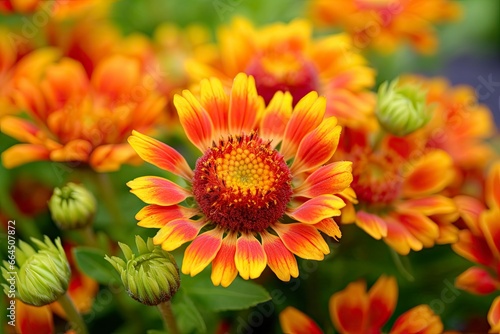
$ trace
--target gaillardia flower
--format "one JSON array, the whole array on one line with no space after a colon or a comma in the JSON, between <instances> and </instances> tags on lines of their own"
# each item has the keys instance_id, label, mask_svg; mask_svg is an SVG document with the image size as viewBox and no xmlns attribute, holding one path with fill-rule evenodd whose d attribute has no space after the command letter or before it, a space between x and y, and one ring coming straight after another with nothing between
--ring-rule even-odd
<instances>
[{"instance_id":1,"label":"gaillardia flower","mask_svg":"<svg viewBox=\"0 0 500 334\"><path fill-rule=\"evenodd\" d=\"M365 281L359 281L351 283L343 290L332 295L329 302L329 309L332 322L339 333L348 334L358 334L381 333L383 327L390 318L396 307L398 296L398 290L397 283L394 277L381 276L367 293ZM439 318L428 305L419 305L406 312L397 318L392 328L388 333L393 334L441 334L444 326ZM315 322L302 312L292 307L287 307L280 314L280 323L284 333L305 334L319 334L323 332Z\"/></svg>"},{"instance_id":2,"label":"gaillardia flower","mask_svg":"<svg viewBox=\"0 0 500 334\"><path fill-rule=\"evenodd\" d=\"M407 42L419 52L424 54L435 53L438 44L434 25L456 20L460 17L461 9L457 2L449 0L340 0L336 1L322 0L313 0L310 4L311 17L319 26L336 27L340 26L352 35L354 46L360 49L372 47L383 53L393 53L400 44Z\"/></svg>"},{"instance_id":3,"label":"gaillardia flower","mask_svg":"<svg viewBox=\"0 0 500 334\"><path fill-rule=\"evenodd\" d=\"M28 71L23 75L16 76L16 81L12 83L11 97L16 107L29 113L31 120L10 116L4 117L0 123L2 132L22 142L9 148L2 153L2 161L5 167L12 168L28 162L44 160L77 164L87 164L98 172L115 171L123 164L141 161L125 140L130 134L132 129L148 131L154 126L165 105L165 100L156 90L150 90L143 85L149 74L142 69L139 60L130 57L115 55L101 60L89 78L81 63L69 58L60 58L53 49L40 49L31 54L41 54L45 65L41 71L37 71L38 67L33 66L33 71L40 73L34 76Z\"/></svg>"},{"instance_id":4,"label":"gaillardia flower","mask_svg":"<svg viewBox=\"0 0 500 334\"><path fill-rule=\"evenodd\" d=\"M350 37L346 33L317 38L313 38L313 30L308 20L297 19L287 24L277 23L258 28L254 27L251 22L239 17L228 26L220 27L217 44L212 46L211 50L187 63L187 72L195 83L204 78L219 77L226 88L230 88L232 80L237 73L243 72L254 77L258 93L268 103L277 91L291 92L295 104L310 91L315 91L327 98L326 116L336 116L341 126L356 128L372 128L374 124L373 110L374 98L369 90L374 84L375 71L366 65L366 60L353 47ZM205 54L212 54L211 58Z\"/></svg>"},{"instance_id":5,"label":"gaillardia flower","mask_svg":"<svg viewBox=\"0 0 500 334\"><path fill-rule=\"evenodd\" d=\"M193 171L182 155L169 146L135 131L129 139L131 145L144 160L183 178L188 185L184 187L164 178L148 176L138 178L128 183L132 192L149 205L142 209L136 216L141 227L160 228L153 241L167 251L175 249L184 243L193 240L186 249L181 272L195 276L212 262L212 283L228 287L238 274L245 279L258 278L267 264L281 280L287 281L299 274L295 255L307 259L322 260L330 251L319 230L336 239L342 235L332 217L340 215L340 209L346 205L336 194L347 188L352 180L350 162L343 161L326 164L335 152L341 129L335 117L325 117L325 99L312 92L301 99L292 110L292 97L290 93L278 92L266 107L262 98L257 94L254 77L241 73L236 76L229 96L225 91L221 81L215 78L201 81L200 99L187 90L174 98L180 121L189 139L202 153Z\"/></svg>"},{"instance_id":6,"label":"gaillardia flower","mask_svg":"<svg viewBox=\"0 0 500 334\"><path fill-rule=\"evenodd\" d=\"M471 267L458 276L455 282L456 287L474 294L485 295L500 290L500 191L500 161L497 161L491 168L487 178L485 188L485 198L488 208L480 201L467 196L457 196L455 199L460 210L461 216L468 229L460 230L458 241L452 245L453 251L478 265ZM488 317L492 332L500 332L500 299L496 298L492 304Z\"/></svg>"}]
</instances>

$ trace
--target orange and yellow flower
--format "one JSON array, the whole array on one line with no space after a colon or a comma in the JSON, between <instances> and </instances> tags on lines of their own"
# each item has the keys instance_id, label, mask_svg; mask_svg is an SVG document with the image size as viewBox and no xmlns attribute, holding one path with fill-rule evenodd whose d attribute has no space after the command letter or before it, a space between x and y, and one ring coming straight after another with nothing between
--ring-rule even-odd
<instances>
[{"instance_id":1,"label":"orange and yellow flower","mask_svg":"<svg viewBox=\"0 0 500 334\"><path fill-rule=\"evenodd\" d=\"M446 152L436 149L427 149L411 140L412 134L404 138L387 135L377 143L372 143L368 134L351 132L343 140L338 156L353 162L353 182L350 189L341 195L348 202L341 219L344 224L354 223L375 239L382 239L399 254L406 255L412 250L416 251L433 246L437 243L450 243L456 241L458 230L452 223L458 218L457 208L453 200L440 193L453 181L453 161Z\"/></svg>"},{"instance_id":2,"label":"orange and yellow flower","mask_svg":"<svg viewBox=\"0 0 500 334\"><path fill-rule=\"evenodd\" d=\"M327 116L336 116L342 126L358 128L370 128L374 125L373 111L374 95L368 91L374 84L374 70L368 67L364 58L354 50L349 36L342 34L312 39L312 27L308 21L299 19L293 21L288 24L276 23L257 29L248 21L242 18L235 18L230 26L221 27L218 33L218 44L209 47L202 57L195 58L187 63L187 71L195 83L204 78L213 77L220 78L226 88L230 88L233 77L241 71L254 77L259 95L268 103L277 91L288 91L293 97L295 103L311 91L316 91L327 98Z\"/></svg>"},{"instance_id":3,"label":"orange and yellow flower","mask_svg":"<svg viewBox=\"0 0 500 334\"><path fill-rule=\"evenodd\" d=\"M459 288L474 294L484 295L500 290L500 175L500 162L496 162L492 167L486 180L485 195L487 207L480 201L467 196L456 196L456 202L460 209L461 217L468 228L460 231L458 241L452 245L454 251L465 258L479 265L471 267L457 277L455 284ZM500 298L496 298L491 307L488 315L488 319L493 332L500 332Z\"/></svg>"},{"instance_id":4,"label":"orange and yellow flower","mask_svg":"<svg viewBox=\"0 0 500 334\"><path fill-rule=\"evenodd\" d=\"M351 283L343 290L332 295L329 302L330 317L337 331L344 334L359 334L380 333L394 311L397 303L398 295L398 289L396 279L392 277L381 276L367 293L365 281L359 281ZM444 326L439 318L428 305L419 305L406 312L397 318L392 328L388 333L393 334L441 334ZM287 307L280 314L280 323L284 333L303 334L319 334L323 332L317 324L305 314L293 307Z\"/></svg>"},{"instance_id":5,"label":"orange and yellow flower","mask_svg":"<svg viewBox=\"0 0 500 334\"><path fill-rule=\"evenodd\" d=\"M96 7L101 7L108 6L115 0L106 0L102 1L92 0L4 0L0 2L0 13L9 14L18 14L16 13L27 14L35 13L38 11L44 12L44 15L61 19L65 19L72 15L84 13L90 9L95 10Z\"/></svg>"},{"instance_id":6,"label":"orange and yellow flower","mask_svg":"<svg viewBox=\"0 0 500 334\"><path fill-rule=\"evenodd\" d=\"M368 47L372 47L383 53L393 53L399 45L406 42L411 44L418 52L425 54L435 53L438 43L434 25L457 20L461 15L461 9L458 3L450 0L341 0L337 1L323 0L312 0L310 6L311 17L319 26L328 27L341 27L352 35L354 46L359 49L364 49Z\"/></svg>"},{"instance_id":7,"label":"orange and yellow flower","mask_svg":"<svg viewBox=\"0 0 500 334\"><path fill-rule=\"evenodd\" d=\"M464 85L456 86L451 86L449 82L442 78L427 78L409 75L403 77L402 82L407 83L417 84L427 91L427 103L433 111L433 115L430 121L413 140L423 140L426 147L444 150L452 157L456 174L455 187L458 191L467 178L477 175L483 175L484 169L494 156L494 151L485 141L493 136L496 130L492 113L487 106L479 104L476 92L472 87Z\"/></svg>"},{"instance_id":8,"label":"orange and yellow flower","mask_svg":"<svg viewBox=\"0 0 500 334\"><path fill-rule=\"evenodd\" d=\"M140 161L134 151L125 141L133 129L148 131L154 126L165 105L165 99L154 90L150 90L144 84L149 75L141 70L141 64L137 59L116 55L102 60L89 78L80 62L67 58L59 58L55 50L39 49L29 56L39 57L41 64L34 69L34 73L28 72L23 75L18 75L12 86L11 97L16 107L29 112L31 120L10 116L4 117L1 122L2 132L22 142L11 147L2 153L2 160L5 167L10 168L32 161L46 160L87 164L97 171L101 172L117 170L124 163L135 163Z\"/></svg>"},{"instance_id":9,"label":"orange and yellow flower","mask_svg":"<svg viewBox=\"0 0 500 334\"><path fill-rule=\"evenodd\" d=\"M200 99L187 90L174 98L180 121L188 138L203 153L192 171L184 157L171 147L135 131L128 141L144 160L184 179L188 186L182 186L164 178L149 176L141 177L127 183L133 193L147 204L136 216L139 226L160 229L152 241L169 252L187 242L192 241L185 251L181 272L195 276L212 262L212 283L227 286L239 275L245 279L258 278L267 265L282 280L287 281L299 274L295 255L307 259L322 260L330 250L319 231L336 239L341 236L339 228L331 217L340 215L340 209L346 205L336 194L347 188L352 180L350 162L346 161L327 163L336 150L341 130L335 117L324 117L326 101L315 92L311 92L298 101L292 111L292 94L278 92L266 107L263 98L258 95L253 77L242 73L236 75L230 94L226 93L221 80L214 78L203 80L200 85Z\"/></svg>"}]
</instances>

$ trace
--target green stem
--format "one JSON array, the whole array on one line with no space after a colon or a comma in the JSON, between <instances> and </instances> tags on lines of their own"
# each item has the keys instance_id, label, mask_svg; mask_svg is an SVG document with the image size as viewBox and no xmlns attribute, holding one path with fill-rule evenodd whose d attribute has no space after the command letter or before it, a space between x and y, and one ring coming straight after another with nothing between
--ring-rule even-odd
<instances>
[{"instance_id":1,"label":"green stem","mask_svg":"<svg viewBox=\"0 0 500 334\"><path fill-rule=\"evenodd\" d=\"M161 314L164 321L166 330L170 334L180 334L176 320L171 307L171 303L172 302L169 301L161 303L157 306Z\"/></svg>"},{"instance_id":2,"label":"green stem","mask_svg":"<svg viewBox=\"0 0 500 334\"><path fill-rule=\"evenodd\" d=\"M101 197L108 212L112 218L115 225L115 227L122 228L126 226L126 222L122 213L117 203L117 197L114 191L114 189L108 174L104 173L98 173L91 171L88 173L91 177L92 182L95 184L98 193Z\"/></svg>"},{"instance_id":3,"label":"green stem","mask_svg":"<svg viewBox=\"0 0 500 334\"><path fill-rule=\"evenodd\" d=\"M373 152L375 152L379 150L384 138L386 137L387 133L383 128L380 128L378 134L377 132L373 138L372 147Z\"/></svg>"},{"instance_id":4,"label":"green stem","mask_svg":"<svg viewBox=\"0 0 500 334\"><path fill-rule=\"evenodd\" d=\"M390 247L389 247L391 255L398 271L409 281L412 282L416 279L413 276L403 263L401 257L395 250Z\"/></svg>"},{"instance_id":5,"label":"green stem","mask_svg":"<svg viewBox=\"0 0 500 334\"><path fill-rule=\"evenodd\" d=\"M73 302L69 296L67 292L57 300L64 310L73 330L78 334L88 334L86 326L82 318L76 309Z\"/></svg>"},{"instance_id":6,"label":"green stem","mask_svg":"<svg viewBox=\"0 0 500 334\"><path fill-rule=\"evenodd\" d=\"M99 248L97 242L92 226L87 226L83 228L78 230L78 232L82 238L83 240L84 245L95 248Z\"/></svg>"}]
</instances>

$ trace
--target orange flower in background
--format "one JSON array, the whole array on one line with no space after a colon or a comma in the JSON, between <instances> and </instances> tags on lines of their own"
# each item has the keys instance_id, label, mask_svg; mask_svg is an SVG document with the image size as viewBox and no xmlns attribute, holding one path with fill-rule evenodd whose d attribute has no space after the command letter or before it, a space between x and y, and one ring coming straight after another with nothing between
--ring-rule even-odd
<instances>
[{"instance_id":1,"label":"orange flower in background","mask_svg":"<svg viewBox=\"0 0 500 334\"><path fill-rule=\"evenodd\" d=\"M367 293L365 281L359 281L351 283L343 290L331 296L329 304L330 317L337 331L344 334L360 334L379 333L390 318L395 309L398 297L398 291L396 279L392 277L381 276ZM419 305L403 314L397 318L392 328L388 333L393 334L440 334L443 330L443 325L439 317L426 305ZM281 327L284 333L303 334L323 333L317 324L307 316L293 307L287 307L279 315Z\"/></svg>"},{"instance_id":2,"label":"orange flower in background","mask_svg":"<svg viewBox=\"0 0 500 334\"><path fill-rule=\"evenodd\" d=\"M479 104L477 100L477 95L473 87L463 85L451 86L449 82L442 78L428 78L417 76L404 76L402 82L417 84L427 91L427 104L432 107L433 115L430 122L420 131L420 135L411 139L424 141L426 147L442 149L448 153L453 159L458 180L458 186L463 183L463 179L471 175L478 174L482 177L484 169L494 156L491 146L484 141L493 136L496 131L495 124L492 113L487 106Z\"/></svg>"},{"instance_id":3,"label":"orange flower in background","mask_svg":"<svg viewBox=\"0 0 500 334\"><path fill-rule=\"evenodd\" d=\"M457 20L461 15L461 8L458 3L450 0L342 0L338 1L320 0L312 0L310 4L310 11L312 18L319 26L328 27L341 27L352 35L354 46L358 49L364 49L368 47L372 47L383 53L393 53L400 44L407 42L420 53L427 54L435 53L438 45L434 25Z\"/></svg>"},{"instance_id":4,"label":"orange flower in background","mask_svg":"<svg viewBox=\"0 0 500 334\"><path fill-rule=\"evenodd\" d=\"M50 17L63 18L67 18L72 15L84 12L92 8L101 7L111 4L114 0L106 0L102 1L92 0L2 0L0 3L0 13L9 14L15 14L19 13L24 14L29 14L41 11L45 12L46 15L50 15Z\"/></svg>"},{"instance_id":5,"label":"orange flower in background","mask_svg":"<svg viewBox=\"0 0 500 334\"><path fill-rule=\"evenodd\" d=\"M358 128L373 128L373 110L374 96L368 91L374 84L374 70L368 67L364 58L354 50L349 36L342 34L312 39L312 27L308 21L297 19L288 24L276 23L257 29L248 21L242 18L235 18L230 26L221 27L218 32L218 43L208 48L212 57L206 56L195 58L187 63L187 70L193 81L197 83L203 78L214 77L220 78L226 88L230 88L232 79L239 71L254 76L258 93L268 103L277 91L290 91L295 103L312 90L327 98L327 116L336 116L342 126Z\"/></svg>"},{"instance_id":6,"label":"orange flower in background","mask_svg":"<svg viewBox=\"0 0 500 334\"><path fill-rule=\"evenodd\" d=\"M150 176L138 178L127 183L133 193L149 205L142 209L136 216L139 226L160 229L153 240L155 244L161 244L163 249L170 251L189 241L182 265L182 273L195 276L212 262L212 283L228 287L238 274L245 279L258 278L267 264L281 280L287 281L299 274L295 255L307 259L322 260L330 251L319 230L336 239L341 236L339 228L331 217L340 215L340 209L346 205L336 194L347 188L352 180L350 162L342 161L325 164L336 151L341 129L335 117L325 117L325 100L312 91L300 100L292 110L292 97L290 93L278 92L266 107L262 97L258 96L253 77L241 73L236 76L230 94L226 93L221 81L215 78L201 81L201 98L197 99L188 90L174 98L180 121L188 138L202 153L193 172L182 155L169 146L135 131L128 141L144 160L183 178L188 186L183 186L163 178Z\"/></svg>"},{"instance_id":7,"label":"orange flower in background","mask_svg":"<svg viewBox=\"0 0 500 334\"><path fill-rule=\"evenodd\" d=\"M474 294L484 295L500 290L500 190L500 162L496 162L492 167L486 180L485 195L487 207L481 202L473 198L459 195L456 199L457 205L460 209L461 217L468 228L460 231L458 241L451 246L457 254L481 266L473 266L458 276L455 283L457 287ZM500 312L499 299L497 298L492 304L488 318L492 331L496 332L500 331Z\"/></svg>"},{"instance_id":8,"label":"orange flower in background","mask_svg":"<svg viewBox=\"0 0 500 334\"><path fill-rule=\"evenodd\" d=\"M416 251L433 246L437 243L450 243L456 241L458 230L452 223L458 218L457 209L453 200L439 193L453 181L453 161L447 153L441 150L424 149L409 138L404 140L399 137L388 135L378 144L371 144L368 135L351 133L351 137L346 137L337 157L353 161L353 178L352 189L343 193L342 197L346 199L347 205L342 216L342 224L355 223L376 240L382 239L398 253L405 255L412 250Z\"/></svg>"},{"instance_id":9,"label":"orange flower in background","mask_svg":"<svg viewBox=\"0 0 500 334\"><path fill-rule=\"evenodd\" d=\"M1 121L1 131L22 142L11 147L2 153L2 160L5 167L10 168L32 161L47 160L62 162L74 162L87 164L99 172L113 171L119 169L122 163L136 163L140 161L134 151L125 141L133 129L148 131L153 127L165 105L165 99L155 91L148 90L143 84L147 77L142 71L138 60L122 56L112 56L100 62L90 78L86 74L82 65L74 60L67 58L57 59L56 53L42 49L33 53L33 57L44 55L53 61L39 69L40 75L31 75L21 76L14 82L11 97L17 107L29 112L31 120L8 116Z\"/></svg>"}]
</instances>

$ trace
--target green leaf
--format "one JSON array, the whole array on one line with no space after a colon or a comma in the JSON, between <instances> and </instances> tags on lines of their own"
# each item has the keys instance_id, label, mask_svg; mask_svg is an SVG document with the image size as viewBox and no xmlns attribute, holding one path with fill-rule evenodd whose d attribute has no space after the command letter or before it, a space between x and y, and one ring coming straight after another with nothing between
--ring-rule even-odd
<instances>
[{"instance_id":1,"label":"green leaf","mask_svg":"<svg viewBox=\"0 0 500 334\"><path fill-rule=\"evenodd\" d=\"M205 322L202 316L192 300L186 293L184 289L181 287L175 296L173 301L172 306L179 328L182 333L206 333L207 330Z\"/></svg>"},{"instance_id":2,"label":"green leaf","mask_svg":"<svg viewBox=\"0 0 500 334\"><path fill-rule=\"evenodd\" d=\"M77 247L73 249L73 255L80 270L100 283L106 285L110 284L110 282L121 281L118 274L111 264L104 259L105 254L102 250L86 247Z\"/></svg>"},{"instance_id":3,"label":"green leaf","mask_svg":"<svg viewBox=\"0 0 500 334\"><path fill-rule=\"evenodd\" d=\"M239 310L246 309L271 299L269 293L261 286L250 281L245 281L239 277L235 279L231 285L226 288L219 286L214 286L210 279L208 271L205 271L194 277L182 276L182 284L187 294L195 301L207 309L216 312L230 310Z\"/></svg>"},{"instance_id":4,"label":"green leaf","mask_svg":"<svg viewBox=\"0 0 500 334\"><path fill-rule=\"evenodd\" d=\"M151 329L153 330L147 330L147 334L168 334L164 331L158 330Z\"/></svg>"}]
</instances>

